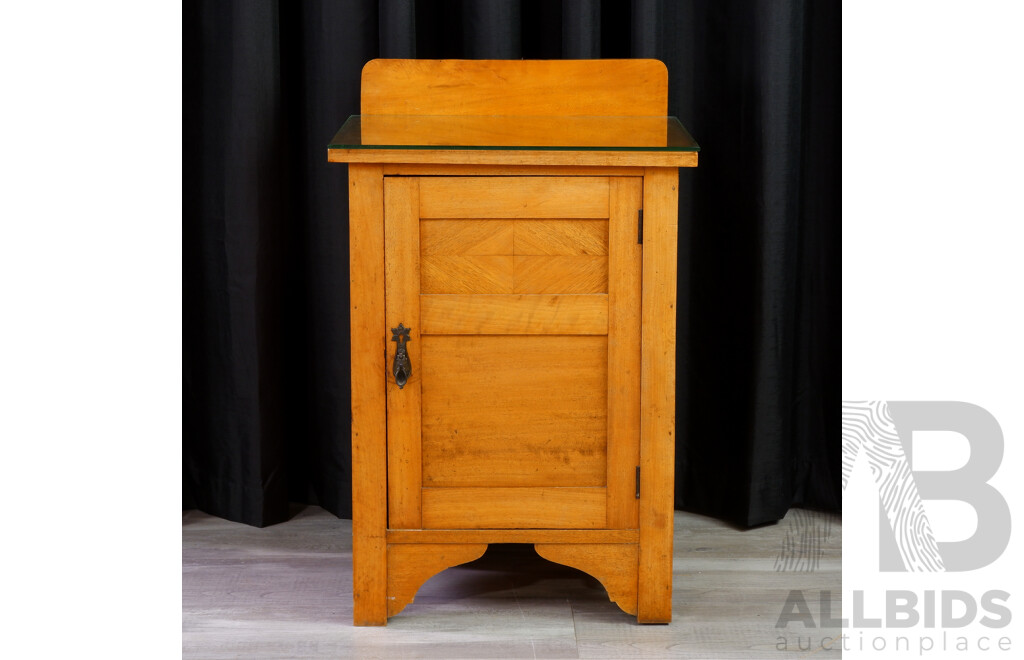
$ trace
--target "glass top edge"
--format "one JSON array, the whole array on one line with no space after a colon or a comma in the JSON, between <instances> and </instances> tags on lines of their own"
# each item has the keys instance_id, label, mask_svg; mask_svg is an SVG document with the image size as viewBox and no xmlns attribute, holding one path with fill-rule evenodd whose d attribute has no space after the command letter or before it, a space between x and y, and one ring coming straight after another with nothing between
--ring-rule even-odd
<instances>
[{"instance_id":1,"label":"glass top edge","mask_svg":"<svg viewBox=\"0 0 1024 660\"><path fill-rule=\"evenodd\" d=\"M567 115L563 114L555 115L529 115L525 114L505 115L464 114L458 115L424 114L411 114L407 115L393 114L351 114L346 121L363 117L390 118L412 117L417 118L458 118L463 119L486 118L517 119L521 120L550 118L570 120L577 119L602 119L606 118L615 119L670 119L678 121L678 117L674 115Z\"/></svg>"},{"instance_id":2,"label":"glass top edge","mask_svg":"<svg viewBox=\"0 0 1024 660\"><path fill-rule=\"evenodd\" d=\"M396 145L351 145L330 143L327 148L333 150L353 149L358 150L436 150L497 151L592 151L597 152L620 151L655 152L700 152L700 146L672 147L616 146L586 146L564 145L559 146L519 145L482 146L468 145L418 145L414 144Z\"/></svg>"},{"instance_id":3,"label":"glass top edge","mask_svg":"<svg viewBox=\"0 0 1024 660\"><path fill-rule=\"evenodd\" d=\"M575 116L557 115L351 115L328 145L328 149L487 150L689 152L699 152L700 147L676 116L586 115Z\"/></svg>"}]
</instances>

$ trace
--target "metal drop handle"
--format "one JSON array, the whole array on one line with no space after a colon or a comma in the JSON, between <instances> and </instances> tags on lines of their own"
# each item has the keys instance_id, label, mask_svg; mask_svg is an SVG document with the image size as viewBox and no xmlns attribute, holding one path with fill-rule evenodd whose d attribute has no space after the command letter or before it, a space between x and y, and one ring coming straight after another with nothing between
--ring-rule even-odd
<instances>
[{"instance_id":1,"label":"metal drop handle","mask_svg":"<svg viewBox=\"0 0 1024 660\"><path fill-rule=\"evenodd\" d=\"M412 372L411 363L406 349L406 345L410 340L410 332L411 328L406 328L401 322L398 327L390 329L393 334L392 341L396 342L397 346L392 369L392 373L399 388L402 389L407 382Z\"/></svg>"}]
</instances>

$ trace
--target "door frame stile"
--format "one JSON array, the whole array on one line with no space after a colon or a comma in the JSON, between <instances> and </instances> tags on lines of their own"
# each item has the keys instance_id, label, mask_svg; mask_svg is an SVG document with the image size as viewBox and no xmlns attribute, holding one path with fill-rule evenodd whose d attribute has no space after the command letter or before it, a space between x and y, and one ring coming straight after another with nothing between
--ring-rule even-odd
<instances>
[{"instance_id":1,"label":"door frame stile","mask_svg":"<svg viewBox=\"0 0 1024 660\"><path fill-rule=\"evenodd\" d=\"M638 504L635 494L635 466L639 464L640 385L641 358L640 354L641 322L640 292L642 273L642 247L636 243L632 220L642 201L642 177L609 177L608 304L608 396L607 454L608 527L614 529L638 528Z\"/></svg>"},{"instance_id":2,"label":"door frame stile","mask_svg":"<svg viewBox=\"0 0 1024 660\"><path fill-rule=\"evenodd\" d=\"M422 452L421 441L421 386L422 382L420 294L419 179L415 177L384 177L384 217L385 325L381 330L383 334L403 323L411 328L406 350L413 368L407 382L401 389L390 376L387 380L387 457L388 529L417 529L421 527ZM390 356L397 348L389 339L387 343Z\"/></svg>"}]
</instances>

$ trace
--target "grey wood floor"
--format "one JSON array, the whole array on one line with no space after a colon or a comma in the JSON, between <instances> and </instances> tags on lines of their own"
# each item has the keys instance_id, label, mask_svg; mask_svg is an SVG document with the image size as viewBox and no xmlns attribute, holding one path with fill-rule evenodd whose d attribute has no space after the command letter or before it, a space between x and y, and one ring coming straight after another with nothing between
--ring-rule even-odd
<instances>
[{"instance_id":1,"label":"grey wood floor","mask_svg":"<svg viewBox=\"0 0 1024 660\"><path fill-rule=\"evenodd\" d=\"M480 560L445 571L426 583L412 604L382 628L358 628L351 625L351 522L309 506L285 523L261 530L188 510L183 516L183 658L806 658L809 645L815 657L840 657L840 644L820 643L840 633L833 629L806 629L798 622L780 630L775 627L790 590L800 590L817 620L819 593L831 591L833 617L841 617L841 518L831 515L793 509L781 523L742 532L711 518L676 511L673 622L669 625L641 626L609 602L601 584L580 572L542 560L529 545L493 545Z\"/></svg>"}]
</instances>

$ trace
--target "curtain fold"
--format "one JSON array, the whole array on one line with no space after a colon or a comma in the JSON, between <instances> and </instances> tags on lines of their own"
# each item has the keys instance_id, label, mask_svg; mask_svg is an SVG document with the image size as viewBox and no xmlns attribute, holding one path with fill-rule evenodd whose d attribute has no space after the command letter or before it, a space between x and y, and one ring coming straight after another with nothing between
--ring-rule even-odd
<instances>
[{"instance_id":1,"label":"curtain fold","mask_svg":"<svg viewBox=\"0 0 1024 660\"><path fill-rule=\"evenodd\" d=\"M465 51L461 57L469 59L518 59L522 57L521 30L521 10L519 0L463 0L462 9L463 40Z\"/></svg>"},{"instance_id":2,"label":"curtain fold","mask_svg":"<svg viewBox=\"0 0 1024 660\"><path fill-rule=\"evenodd\" d=\"M659 33L662 28L676 27L682 29L688 27L683 25L667 26L662 22L664 10L661 0L633 0L631 4L631 15L630 19L631 33L631 57L640 58L658 58L663 43Z\"/></svg>"},{"instance_id":3,"label":"curtain fold","mask_svg":"<svg viewBox=\"0 0 1024 660\"><path fill-rule=\"evenodd\" d=\"M279 51L279 18L275 4L239 3L228 8L205 4L193 6L198 28L185 34L186 67L204 72L202 76L186 76L183 143L184 345L184 396L183 474L186 497L228 517L259 525L280 520L287 512L287 479L285 473L281 399L277 388L281 370L280 326L272 320L281 314L283 253L276 247L282 238L285 184L281 173L286 139Z\"/></svg>"},{"instance_id":4,"label":"curtain fold","mask_svg":"<svg viewBox=\"0 0 1024 660\"><path fill-rule=\"evenodd\" d=\"M415 5L414 0L382 0L380 4L379 17L379 29L380 57L385 58L402 58L407 59L416 57L416 40Z\"/></svg>"},{"instance_id":5,"label":"curtain fold","mask_svg":"<svg viewBox=\"0 0 1024 660\"><path fill-rule=\"evenodd\" d=\"M596 59L601 57L601 4L599 0L563 0L562 5L561 37L562 41L562 57L568 59Z\"/></svg>"},{"instance_id":6,"label":"curtain fold","mask_svg":"<svg viewBox=\"0 0 1024 660\"><path fill-rule=\"evenodd\" d=\"M840 510L839 443L826 436L839 387L840 65L840 6L838 2L689 1L399 0L283 3L272 0L190 1L183 5L183 85L184 393L183 504L261 527L288 518L288 501L317 503L340 516L351 515L350 485L347 189L345 167L326 163L325 145L347 115L358 113L360 68L373 57L551 58L656 57L669 67L669 114L678 116L703 146L698 169L680 172L676 506L748 525L778 520L793 504Z\"/></svg>"}]
</instances>

